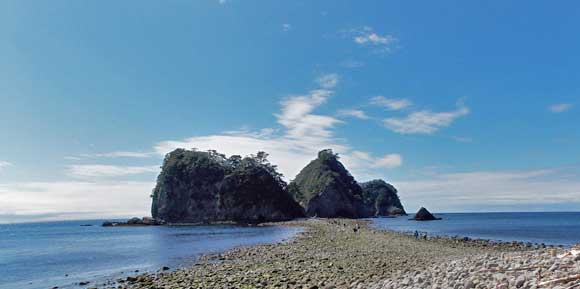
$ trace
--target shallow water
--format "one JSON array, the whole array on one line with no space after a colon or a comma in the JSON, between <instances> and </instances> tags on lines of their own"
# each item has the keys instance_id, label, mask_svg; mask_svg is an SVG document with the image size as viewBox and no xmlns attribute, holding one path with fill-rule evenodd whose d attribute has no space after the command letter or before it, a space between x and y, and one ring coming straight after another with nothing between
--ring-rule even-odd
<instances>
[{"instance_id":1,"label":"shallow water","mask_svg":"<svg viewBox=\"0 0 580 289\"><path fill-rule=\"evenodd\" d=\"M292 237L301 229L282 227L245 227L224 225L216 226L184 226L100 227L101 221L75 221L0 225L0 289L29 289L58 287L63 288L74 288L79 281L90 281L92 286L111 279L126 275L136 275L135 269L140 272L157 270L165 265L171 268L192 264L200 254L223 251L236 246L278 242ZM88 223L93 226L80 226Z\"/></svg>"},{"instance_id":2,"label":"shallow water","mask_svg":"<svg viewBox=\"0 0 580 289\"><path fill-rule=\"evenodd\" d=\"M397 231L414 232L415 230L433 235L446 236L456 236L503 241L518 241L568 246L580 243L580 212L558 212L520 213L448 213L434 214L444 219L437 221L420 222L409 220L412 216L393 218L382 218L372 219L375 227Z\"/></svg>"}]
</instances>

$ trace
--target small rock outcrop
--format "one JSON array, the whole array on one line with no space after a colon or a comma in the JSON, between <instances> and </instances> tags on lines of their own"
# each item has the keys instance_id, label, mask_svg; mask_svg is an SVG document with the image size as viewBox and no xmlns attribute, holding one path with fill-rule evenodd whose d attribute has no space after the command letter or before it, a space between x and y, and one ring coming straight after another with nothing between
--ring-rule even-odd
<instances>
[{"instance_id":1,"label":"small rock outcrop","mask_svg":"<svg viewBox=\"0 0 580 289\"><path fill-rule=\"evenodd\" d=\"M438 218L431 214L426 208L422 207L419 210L411 220L422 221L441 220L441 218Z\"/></svg>"},{"instance_id":2,"label":"small rock outcrop","mask_svg":"<svg viewBox=\"0 0 580 289\"><path fill-rule=\"evenodd\" d=\"M364 201L367 207L372 213L373 216L398 216L407 215L397 193L397 189L395 187L381 179L378 179L363 183L360 185L363 191L363 195Z\"/></svg>"},{"instance_id":3,"label":"small rock outcrop","mask_svg":"<svg viewBox=\"0 0 580 289\"><path fill-rule=\"evenodd\" d=\"M359 218L370 217L372 214L365 206L363 202L363 194L362 189L338 159L338 156L329 149L318 152L318 157L303 168L293 181L289 184L288 189L289 193L305 208L306 215L312 217L333 218L337 217L348 218Z\"/></svg>"},{"instance_id":4,"label":"small rock outcrop","mask_svg":"<svg viewBox=\"0 0 580 289\"><path fill-rule=\"evenodd\" d=\"M103 222L102 225L104 227L125 226L156 226L163 225L166 223L163 221L155 218L147 217L140 218L136 217L134 217L124 222L108 221Z\"/></svg>"},{"instance_id":5,"label":"small rock outcrop","mask_svg":"<svg viewBox=\"0 0 580 289\"><path fill-rule=\"evenodd\" d=\"M152 217L171 223L204 223L227 222L256 223L260 222L288 220L304 216L304 211L285 190L286 184L276 170L276 166L270 164L267 160L267 153L259 152L256 156L244 157L235 155L228 158L224 155L213 151L204 152L193 150L178 149L166 155L157 183L152 195Z\"/></svg>"}]
</instances>

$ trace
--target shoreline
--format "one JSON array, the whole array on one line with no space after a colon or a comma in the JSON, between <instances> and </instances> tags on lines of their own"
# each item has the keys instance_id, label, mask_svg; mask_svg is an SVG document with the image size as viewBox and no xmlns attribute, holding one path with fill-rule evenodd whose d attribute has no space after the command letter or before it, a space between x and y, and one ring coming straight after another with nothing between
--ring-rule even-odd
<instances>
[{"instance_id":1,"label":"shoreline","mask_svg":"<svg viewBox=\"0 0 580 289\"><path fill-rule=\"evenodd\" d=\"M450 236L451 235L438 234L417 230L421 239L423 236L427 236L427 240L431 241L454 242L466 242L477 243L483 246L505 247L520 248L523 250L554 248L560 248L564 249L573 247L575 245L553 244L548 244L542 243L513 240L512 241L483 238L478 238L460 235L456 235ZM370 227L375 230L389 232L406 236L413 237L414 231L401 231L385 228L381 228L374 226Z\"/></svg>"},{"instance_id":2,"label":"shoreline","mask_svg":"<svg viewBox=\"0 0 580 289\"><path fill-rule=\"evenodd\" d=\"M263 225L272 225L302 227L303 231L285 242L245 247L237 247L222 253L201 255L197 262L191 266L177 269L169 272L148 273L126 279L103 288L181 288L314 288L367 288L405 273L425 271L432 267L466 258L493 256L508 252L523 252L531 250L515 244L491 245L487 242L477 242L442 239L417 240L411 236L398 232L381 230L372 227L370 220L336 219L308 219L278 223L268 223ZM352 230L357 224L361 228L356 233Z\"/></svg>"}]
</instances>

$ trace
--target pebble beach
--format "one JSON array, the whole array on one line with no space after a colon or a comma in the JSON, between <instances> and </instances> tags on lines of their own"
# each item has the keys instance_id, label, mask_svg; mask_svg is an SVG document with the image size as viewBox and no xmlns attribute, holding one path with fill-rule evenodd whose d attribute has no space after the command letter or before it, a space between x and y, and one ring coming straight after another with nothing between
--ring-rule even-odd
<instances>
[{"instance_id":1,"label":"pebble beach","mask_svg":"<svg viewBox=\"0 0 580 289\"><path fill-rule=\"evenodd\" d=\"M575 256L560 258L554 256L566 252L561 248L533 248L522 243L497 243L479 240L439 238L425 239L394 232L378 230L369 227L369 221L338 219L311 219L283 223L284 226L299 226L304 230L295 238L276 244L240 247L218 254L203 255L193 266L170 271L163 271L115 280L96 288L158 289L191 288L301 288L314 289L371 288L375 289L392 288L574 288L578 281L570 277L580 273L580 264Z\"/></svg>"}]
</instances>

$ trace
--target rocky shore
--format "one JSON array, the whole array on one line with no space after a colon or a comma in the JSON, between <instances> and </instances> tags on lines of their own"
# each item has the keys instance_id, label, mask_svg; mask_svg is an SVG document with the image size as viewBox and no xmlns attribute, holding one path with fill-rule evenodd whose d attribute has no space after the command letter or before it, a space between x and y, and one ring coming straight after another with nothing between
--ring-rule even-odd
<instances>
[{"instance_id":1,"label":"rocky shore","mask_svg":"<svg viewBox=\"0 0 580 289\"><path fill-rule=\"evenodd\" d=\"M517 266L538 266L537 261L550 268L545 255L556 249L533 249L521 243L495 243L478 240L437 238L426 240L403 234L376 230L369 227L369 221L338 219L311 219L287 222L283 225L304 227L304 231L298 237L284 243L236 248L224 253L203 256L194 266L173 271L161 271L118 280L102 288L270 288L372 288L376 289L387 288L552 288L548 287L536 287L541 281L533 281L531 275L535 276L535 271L527 272L523 285L519 287L522 277L510 271L502 272L493 270L513 269ZM557 266L553 274L543 276L550 278L571 273ZM579 267L575 265L570 270L575 270Z\"/></svg>"},{"instance_id":2,"label":"rocky shore","mask_svg":"<svg viewBox=\"0 0 580 289\"><path fill-rule=\"evenodd\" d=\"M538 249L522 252L477 255L440 264L421 271L399 271L389 278L374 285L367 287L372 289L417 288L490 288L504 289L511 288L523 288L527 289L546 288L570 289L580 287L580 255L574 256L558 257L558 251L562 252L562 249Z\"/></svg>"}]
</instances>

